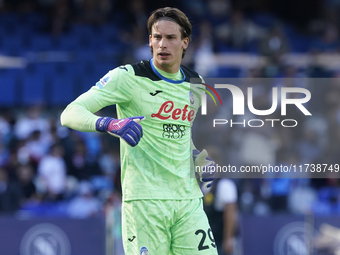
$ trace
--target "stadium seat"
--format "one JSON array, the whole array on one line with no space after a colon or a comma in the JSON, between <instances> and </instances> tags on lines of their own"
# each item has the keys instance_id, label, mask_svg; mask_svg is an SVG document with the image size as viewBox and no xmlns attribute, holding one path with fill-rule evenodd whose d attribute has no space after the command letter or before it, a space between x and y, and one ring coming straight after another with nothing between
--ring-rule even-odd
<instances>
[{"instance_id":1,"label":"stadium seat","mask_svg":"<svg viewBox=\"0 0 340 255\"><path fill-rule=\"evenodd\" d=\"M97 57L98 53L96 51L90 50L81 50L83 49L76 51L76 59L77 61L82 63L85 62L93 62L97 61Z\"/></svg>"},{"instance_id":2,"label":"stadium seat","mask_svg":"<svg viewBox=\"0 0 340 255\"><path fill-rule=\"evenodd\" d=\"M16 95L17 83L15 77L10 77L4 76L0 74L0 106L14 106L16 102Z\"/></svg>"},{"instance_id":3,"label":"stadium seat","mask_svg":"<svg viewBox=\"0 0 340 255\"><path fill-rule=\"evenodd\" d=\"M31 43L31 49L34 51L46 51L53 50L55 47L54 43L51 37L46 35L34 35L36 36L32 36Z\"/></svg>"},{"instance_id":4,"label":"stadium seat","mask_svg":"<svg viewBox=\"0 0 340 255\"><path fill-rule=\"evenodd\" d=\"M58 72L57 64L55 63L40 63L36 64L32 64L33 67L35 71L35 73L42 75L44 75L48 77L54 76L59 73Z\"/></svg>"},{"instance_id":5,"label":"stadium seat","mask_svg":"<svg viewBox=\"0 0 340 255\"><path fill-rule=\"evenodd\" d=\"M239 69L241 68L229 67L224 67L222 66L217 68L217 73L216 77L225 78L239 78L241 70Z\"/></svg>"},{"instance_id":6,"label":"stadium seat","mask_svg":"<svg viewBox=\"0 0 340 255\"><path fill-rule=\"evenodd\" d=\"M74 36L67 35L63 36L59 39L59 45L58 49L60 50L71 51L75 51L79 48L79 44L78 37Z\"/></svg>"},{"instance_id":7,"label":"stadium seat","mask_svg":"<svg viewBox=\"0 0 340 255\"><path fill-rule=\"evenodd\" d=\"M69 33L74 34L80 35L84 35L89 37L94 36L94 31L93 27L89 25L79 24L73 24L70 29Z\"/></svg>"},{"instance_id":8,"label":"stadium seat","mask_svg":"<svg viewBox=\"0 0 340 255\"><path fill-rule=\"evenodd\" d=\"M18 25L19 23L20 13L6 13L2 12L0 16L0 24L4 26L13 25Z\"/></svg>"},{"instance_id":9,"label":"stadium seat","mask_svg":"<svg viewBox=\"0 0 340 255\"><path fill-rule=\"evenodd\" d=\"M24 42L24 38L19 34L10 34L12 35L8 35L1 38L1 50L5 55L14 56L20 56L24 55L24 49L23 49L25 45Z\"/></svg>"},{"instance_id":10,"label":"stadium seat","mask_svg":"<svg viewBox=\"0 0 340 255\"><path fill-rule=\"evenodd\" d=\"M271 14L269 13L257 12L252 15L251 14L251 19L252 19L254 23L260 26L265 28L269 28L273 26L275 24L276 18Z\"/></svg>"},{"instance_id":11,"label":"stadium seat","mask_svg":"<svg viewBox=\"0 0 340 255\"><path fill-rule=\"evenodd\" d=\"M294 28L291 26L286 24L286 25L283 26L283 31L285 35L288 39L290 44L290 48L291 52L304 53L309 51L311 44L312 39L305 35L300 34L296 32Z\"/></svg>"},{"instance_id":12,"label":"stadium seat","mask_svg":"<svg viewBox=\"0 0 340 255\"><path fill-rule=\"evenodd\" d=\"M32 29L32 31L39 31L42 27L46 25L47 21L46 16L40 13L28 13L24 16L23 17L23 21L24 25Z\"/></svg>"},{"instance_id":13,"label":"stadium seat","mask_svg":"<svg viewBox=\"0 0 340 255\"><path fill-rule=\"evenodd\" d=\"M22 86L22 93L20 98L21 100L21 104L25 106L37 104L41 104L46 102L45 95L46 94L45 89L46 89L45 84L46 80L44 75L40 74L30 75L25 74L22 78L21 82Z\"/></svg>"},{"instance_id":14,"label":"stadium seat","mask_svg":"<svg viewBox=\"0 0 340 255\"><path fill-rule=\"evenodd\" d=\"M49 80L47 85L50 86L51 90L49 94L50 99L49 102L50 103L54 106L63 106L68 104L75 99L74 86L74 77L70 76L54 76L53 78Z\"/></svg>"},{"instance_id":15,"label":"stadium seat","mask_svg":"<svg viewBox=\"0 0 340 255\"><path fill-rule=\"evenodd\" d=\"M98 78L98 79L102 77L111 70L112 70L117 67L117 64L113 62L97 62L99 63L95 65L95 69L94 76L95 74Z\"/></svg>"}]
</instances>

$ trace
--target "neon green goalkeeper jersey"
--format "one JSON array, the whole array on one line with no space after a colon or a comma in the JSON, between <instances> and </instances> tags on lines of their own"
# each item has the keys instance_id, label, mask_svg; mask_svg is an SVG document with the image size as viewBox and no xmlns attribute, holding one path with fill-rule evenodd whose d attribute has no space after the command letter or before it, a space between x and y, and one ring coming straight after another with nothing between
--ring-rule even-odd
<instances>
[{"instance_id":1,"label":"neon green goalkeeper jersey","mask_svg":"<svg viewBox=\"0 0 340 255\"><path fill-rule=\"evenodd\" d=\"M171 79L171 73L163 77L165 73L155 68L150 60L129 65L121 66L109 72L94 86L87 93L87 97L81 96L68 106L65 111L74 104L81 101L89 111L93 112L110 105L116 104L118 119L136 116L146 116L145 120L140 123L143 129L143 137L135 148L122 141L120 142L122 191L124 201L146 199L174 199L178 200L198 198L202 196L199 186L192 173L193 167L190 145L191 137L191 126L194 120L201 102L201 96L204 86L200 84L190 85L190 78L201 78L196 72L182 66L176 78ZM85 112L80 112L76 115L82 116L83 122L90 127L84 128L78 125L76 129L83 131L95 131L95 122L99 117L86 116ZM91 107L91 103L86 102L95 99L98 107Z\"/></svg>"}]
</instances>

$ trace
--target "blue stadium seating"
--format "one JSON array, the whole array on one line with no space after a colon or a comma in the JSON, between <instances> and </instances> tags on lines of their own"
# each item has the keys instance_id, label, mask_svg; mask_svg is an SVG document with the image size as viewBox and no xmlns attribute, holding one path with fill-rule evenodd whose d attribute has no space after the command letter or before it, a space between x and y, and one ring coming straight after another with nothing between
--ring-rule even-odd
<instances>
[{"instance_id":1,"label":"blue stadium seating","mask_svg":"<svg viewBox=\"0 0 340 255\"><path fill-rule=\"evenodd\" d=\"M241 70L240 68L232 67L226 67L220 66L222 67L218 67L217 70L216 78L239 78L240 76Z\"/></svg>"},{"instance_id":2,"label":"blue stadium seating","mask_svg":"<svg viewBox=\"0 0 340 255\"><path fill-rule=\"evenodd\" d=\"M271 13L256 12L251 15L251 19L252 19L254 23L260 26L265 28L269 28L273 26L277 20L274 15L270 14Z\"/></svg>"},{"instance_id":3,"label":"blue stadium seating","mask_svg":"<svg viewBox=\"0 0 340 255\"><path fill-rule=\"evenodd\" d=\"M55 49L55 45L53 41L52 37L51 37L47 35L36 35L31 37L31 50L34 51L44 51L53 50Z\"/></svg>"},{"instance_id":4,"label":"blue stadium seating","mask_svg":"<svg viewBox=\"0 0 340 255\"><path fill-rule=\"evenodd\" d=\"M62 106L67 104L74 100L75 98L74 78L69 76L62 76L55 75L52 79L48 81L47 86L50 86L50 91L49 96L51 97L49 103L55 106Z\"/></svg>"},{"instance_id":5,"label":"blue stadium seating","mask_svg":"<svg viewBox=\"0 0 340 255\"><path fill-rule=\"evenodd\" d=\"M59 50L71 51L75 51L79 49L79 42L78 37L69 35L64 35L66 36L62 36L59 40Z\"/></svg>"},{"instance_id":6,"label":"blue stadium seating","mask_svg":"<svg viewBox=\"0 0 340 255\"><path fill-rule=\"evenodd\" d=\"M0 72L0 106L14 106L16 101L16 89L17 85L15 77L3 76Z\"/></svg>"},{"instance_id":7,"label":"blue stadium seating","mask_svg":"<svg viewBox=\"0 0 340 255\"><path fill-rule=\"evenodd\" d=\"M36 74L34 75L26 74L22 77L20 77L22 86L21 104L25 106L37 104L41 104L46 103L45 90L46 89L45 85L46 79L44 75L42 74Z\"/></svg>"}]
</instances>

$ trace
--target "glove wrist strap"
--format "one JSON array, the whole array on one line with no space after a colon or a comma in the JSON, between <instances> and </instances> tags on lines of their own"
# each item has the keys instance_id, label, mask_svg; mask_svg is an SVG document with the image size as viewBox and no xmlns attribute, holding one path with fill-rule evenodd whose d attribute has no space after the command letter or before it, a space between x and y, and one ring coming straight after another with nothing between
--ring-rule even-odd
<instances>
[{"instance_id":1,"label":"glove wrist strap","mask_svg":"<svg viewBox=\"0 0 340 255\"><path fill-rule=\"evenodd\" d=\"M107 132L108 130L109 123L114 119L110 117L102 117L100 118L96 121L96 130L100 132Z\"/></svg>"}]
</instances>

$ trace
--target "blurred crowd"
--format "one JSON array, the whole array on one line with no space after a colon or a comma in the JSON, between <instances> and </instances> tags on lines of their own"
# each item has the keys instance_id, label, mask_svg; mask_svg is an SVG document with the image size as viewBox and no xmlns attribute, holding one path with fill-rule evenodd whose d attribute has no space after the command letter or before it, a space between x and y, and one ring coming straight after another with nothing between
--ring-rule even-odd
<instances>
[{"instance_id":1,"label":"blurred crowd","mask_svg":"<svg viewBox=\"0 0 340 255\"><path fill-rule=\"evenodd\" d=\"M283 61L288 53L305 53L313 56L322 53L337 54L340 50L339 30L340 20L340 2L335 0L276 1L272 4L262 1L201 0L179 1L149 1L135 0L125 1L101 0L0 0L0 15L26 15L31 13L38 14L39 22L29 31L39 36L43 35L58 40L70 35L72 26L79 25L91 27L94 31L104 31L104 37L99 37L99 43L107 44L104 39L113 40L115 46L120 47L113 62L118 65L150 58L150 49L147 44L148 36L146 26L147 18L152 10L169 5L182 9L193 23L193 39L182 63L193 68L204 77L265 78L315 78L334 78L333 82L324 86L319 83L303 85L320 98L309 102L308 109L314 114L309 119L292 110L293 118L299 121L298 127L291 129L285 128L253 129L236 127L226 129L224 138L216 142L222 148L220 157L236 165L246 164L251 165L258 164L257 158L265 157L271 164L338 163L340 138L340 104L338 99L340 95L340 71L313 64L302 67ZM120 179L119 140L109 136L96 133L82 133L60 126L59 116L64 105L53 106L47 103L22 107L2 107L0 113L0 213L18 213L26 215L67 215L71 217L87 217L105 213L105 209L120 202ZM305 213L340 214L340 185L338 179L331 176L321 179L307 176L302 179L276 178L256 179L234 179L238 189L240 212L262 215L273 213ZM221 67L214 60L215 54L232 53L254 54L268 57L266 65ZM267 110L271 104L271 87L254 86L254 102ZM5 52L4 44L0 44L0 53L26 56L16 49ZM20 28L0 24L6 34ZM113 116L114 107L103 109L102 114ZM260 152L254 157L249 157L249 150ZM280 86L299 86L302 84L280 84ZM216 114L230 114L231 109L227 108L226 112ZM80 47L86 47L86 39ZM101 70L102 76L109 70ZM203 134L195 139L202 139ZM116 30L112 35L111 28ZM88 88L94 84L86 84Z\"/></svg>"},{"instance_id":2,"label":"blurred crowd","mask_svg":"<svg viewBox=\"0 0 340 255\"><path fill-rule=\"evenodd\" d=\"M0 212L11 214L17 212L26 215L47 215L79 217L83 218L103 214L106 205L110 205L116 201L120 202L119 163L119 141L110 137L104 137L98 133L83 133L71 130L61 126L59 119L59 112L45 111L39 106L32 106L16 115L15 110L2 111L0 115L1 136L0 151Z\"/></svg>"}]
</instances>

